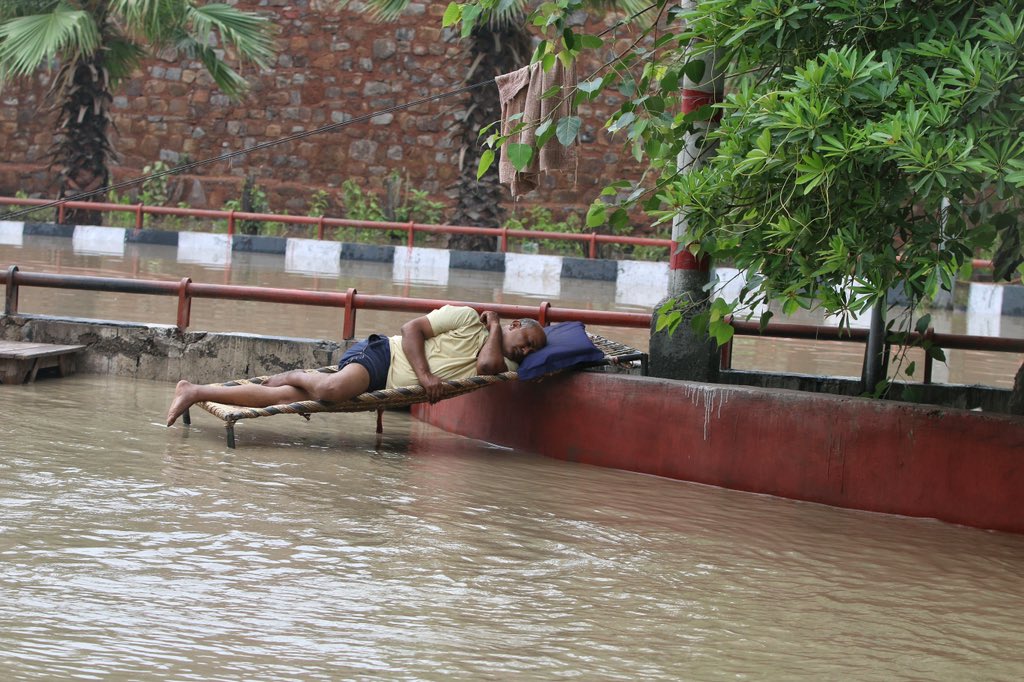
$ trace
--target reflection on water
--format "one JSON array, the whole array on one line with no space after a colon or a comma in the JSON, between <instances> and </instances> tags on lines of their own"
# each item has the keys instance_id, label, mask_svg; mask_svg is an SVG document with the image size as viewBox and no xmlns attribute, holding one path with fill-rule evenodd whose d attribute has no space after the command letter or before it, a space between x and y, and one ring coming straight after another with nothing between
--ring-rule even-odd
<instances>
[{"instance_id":1,"label":"reflection on water","mask_svg":"<svg viewBox=\"0 0 1024 682\"><path fill-rule=\"evenodd\" d=\"M540 458L449 435L394 412L385 416L385 436L377 441L372 414L273 417L239 425L239 450L225 450L220 422L201 412L191 429L160 427L170 385L94 375L0 388L0 665L8 679L510 679L739 679L1016 680L1024 676L1024 623L1018 615L1024 595L1024 537L969 529L933 521L848 511Z\"/></svg>"},{"instance_id":2,"label":"reflection on water","mask_svg":"<svg viewBox=\"0 0 1024 682\"><path fill-rule=\"evenodd\" d=\"M403 248L394 264L341 260L336 276L303 271L292 261L313 262L315 251L327 252L326 260L338 265L337 244L311 241L293 243L291 256L234 252L222 268L179 262L175 247L128 243L122 256L74 253L68 239L32 237L20 245L0 243L0 263L18 264L23 270L178 281L184 276L203 282L345 292L351 286L363 293L437 299L531 305L547 300L557 307L650 312L650 308L624 295L623 286L642 288L651 275L641 262L620 273L620 287L614 282L558 278L551 261L509 254L511 264L505 273L447 269L446 252L416 251L413 259ZM340 339L343 311L326 308L200 299L193 302L191 327L195 329L334 339ZM733 368L859 377L865 346L856 343L738 337L733 352ZM169 324L176 320L177 298L99 293L28 287L20 291L20 308L23 312ZM934 380L1010 388L1021 358L1016 354L949 350L947 364L935 363ZM932 311L933 325L938 333L985 334L1024 338L1024 319L963 312ZM379 311L359 311L357 336L375 332L392 333L413 315ZM591 324L590 330L644 350L648 347L649 330L612 328ZM922 379L923 354L911 352L902 367L916 360L916 380ZM789 321L823 325L821 317L799 316Z\"/></svg>"}]
</instances>

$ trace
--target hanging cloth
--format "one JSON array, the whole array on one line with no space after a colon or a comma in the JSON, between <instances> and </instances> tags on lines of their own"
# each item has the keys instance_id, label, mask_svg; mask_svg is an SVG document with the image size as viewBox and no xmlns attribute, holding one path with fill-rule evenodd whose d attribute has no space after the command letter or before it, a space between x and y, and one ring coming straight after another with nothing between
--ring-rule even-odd
<instances>
[{"instance_id":1,"label":"hanging cloth","mask_svg":"<svg viewBox=\"0 0 1024 682\"><path fill-rule=\"evenodd\" d=\"M565 69L559 59L551 70L545 72L539 62L495 78L501 104L501 132L506 136L520 124L524 124L523 129L509 138L509 143L535 145L537 125L550 118L554 127L563 118L574 114L572 103L576 85L575 63L570 69ZM575 146L563 146L553 135L538 152L534 153L527 167L518 172L508 157L508 144L501 146L499 161L499 181L510 186L512 197L516 198L538 187L541 173L571 169L575 172L577 160ZM557 95L542 99L542 95L556 85L562 88ZM523 114L520 118L509 120L517 114Z\"/></svg>"}]
</instances>

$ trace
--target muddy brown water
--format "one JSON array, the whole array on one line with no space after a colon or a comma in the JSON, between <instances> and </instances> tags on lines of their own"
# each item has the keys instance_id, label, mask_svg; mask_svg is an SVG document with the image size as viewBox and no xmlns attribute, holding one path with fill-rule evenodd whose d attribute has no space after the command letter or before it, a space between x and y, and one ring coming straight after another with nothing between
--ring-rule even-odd
<instances>
[{"instance_id":1,"label":"muddy brown water","mask_svg":"<svg viewBox=\"0 0 1024 682\"><path fill-rule=\"evenodd\" d=\"M161 426L172 386L111 376L78 375L24 386L0 386L0 668L7 679L322 680L352 679L819 680L1018 680L1024 678L1024 536L982 531L928 520L857 512L557 461L447 434L398 412L385 415L385 435L377 437L373 414L279 416L238 426L239 449L227 450L219 421L201 412L191 428ZM174 301L124 296L112 304L100 296L25 290L25 311L171 322ZM195 308L212 326L335 338L334 310L243 312L236 306L207 300ZM274 272L255 257L251 269L191 271L196 280L313 288L316 282ZM361 291L449 297L435 288L386 281L369 273ZM64 271L125 275L118 263L61 258ZM450 298L508 297L481 273ZM179 265L141 256L134 276L179 278ZM52 254L35 261L0 250L0 256L38 270ZM361 314L359 327L392 321Z\"/></svg>"}]
</instances>

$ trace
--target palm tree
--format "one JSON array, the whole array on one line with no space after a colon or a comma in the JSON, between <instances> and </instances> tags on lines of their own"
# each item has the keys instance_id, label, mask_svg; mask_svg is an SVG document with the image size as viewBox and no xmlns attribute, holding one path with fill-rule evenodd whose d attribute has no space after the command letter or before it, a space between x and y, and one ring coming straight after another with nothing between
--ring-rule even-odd
<instances>
[{"instance_id":1,"label":"palm tree","mask_svg":"<svg viewBox=\"0 0 1024 682\"><path fill-rule=\"evenodd\" d=\"M457 225L497 227L504 223L506 216L504 204L508 192L499 184L497 164L493 164L478 181L476 174L480 158L484 150L479 135L482 128L500 119L501 109L497 88L487 87L467 93L460 112L456 114L452 134L459 147L459 177L456 187L456 200L450 222ZM463 78L463 85L475 84L512 71L527 64L533 51L533 37L524 23L531 3L525 0L502 3L485 23L476 24L469 36L464 51L467 70ZM375 20L394 21L409 6L409 0L367 0L365 8ZM449 241L449 248L468 250L495 250L496 237L472 235L453 235ZM588 3L597 9L606 11L616 7L630 13L637 11L644 3L639 0L611 1Z\"/></svg>"},{"instance_id":2,"label":"palm tree","mask_svg":"<svg viewBox=\"0 0 1024 682\"><path fill-rule=\"evenodd\" d=\"M59 182L59 199L108 186L115 154L110 137L112 123L109 108L115 89L150 52L170 47L202 63L220 89L230 96L239 96L246 88L245 78L231 68L218 49L229 49L240 61L249 60L261 68L269 65L274 54L271 23L262 17L224 4L206 3L202 0L1 0L0 5L0 86L55 65L57 71L47 95L56 114L54 143L50 151ZM101 215L95 211L74 210L65 212L65 223L98 224ZM100 201L103 193L88 198Z\"/></svg>"}]
</instances>

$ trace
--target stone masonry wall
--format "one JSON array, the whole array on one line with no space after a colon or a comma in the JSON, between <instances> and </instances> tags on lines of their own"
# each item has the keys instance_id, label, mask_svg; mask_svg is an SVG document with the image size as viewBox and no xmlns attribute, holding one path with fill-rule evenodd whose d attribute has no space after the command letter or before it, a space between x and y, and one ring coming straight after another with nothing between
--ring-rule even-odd
<instances>
[{"instance_id":1,"label":"stone masonry wall","mask_svg":"<svg viewBox=\"0 0 1024 682\"><path fill-rule=\"evenodd\" d=\"M145 62L137 75L116 90L113 109L117 129L113 137L121 157L114 171L116 182L140 177L145 166L159 159L171 166L187 161L199 161L458 88L467 66L456 36L440 27L446 2L413 3L399 22L380 24L351 9L337 10L329 0L235 0L235 5L272 15L279 28L277 65L257 74L251 65L243 72L254 84L243 100L235 102L218 92L200 65L170 50ZM272 212L306 213L310 196L317 188L329 191L335 208L340 204L336 189L350 177L365 189L379 193L393 170L407 177L410 186L429 191L432 199L448 201L457 175L459 152L446 132L464 95L378 116L367 121L202 167L193 174L172 178L172 203L185 202L195 208L221 208L226 200L237 198L243 178L251 173L268 193ZM45 113L44 96L51 74L40 72L32 83L20 84L3 91L0 116L0 195L13 196L18 190L45 197L57 196L52 172L47 170L47 151L53 141L53 115ZM607 181L637 175L630 156L602 130L602 124L619 102L614 92L580 111L583 122L579 180L574 184L571 174L547 177L544 186L516 206L520 209L544 204L560 215L583 211ZM622 43L632 38L628 30L619 28ZM581 64L581 79L593 68Z\"/></svg>"}]
</instances>

